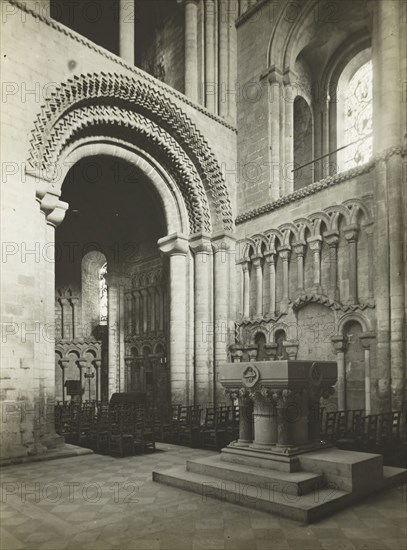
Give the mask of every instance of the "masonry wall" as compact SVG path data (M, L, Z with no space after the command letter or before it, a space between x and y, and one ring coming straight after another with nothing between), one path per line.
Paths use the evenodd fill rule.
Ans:
M136 19L136 65L142 69L180 92L184 93L184 9L183 5L172 1L164 0L153 2L142 2L137 6Z
M55 377L55 356L49 350L53 348L55 304L51 289L55 288L52 245L55 229L47 223L36 199L38 181L25 175L27 158L34 121L46 97L65 80L79 74L109 72L126 75L138 79L146 79L172 101L188 116L204 135L220 165L235 165L235 131L202 109L196 107L175 91L137 69L128 68L121 59L91 44L83 38L53 22L49 24L12 4L5 3L8 10L3 11L2 26L3 85L1 153L3 162L2 189L2 236L3 240L2 301L3 342L2 357L2 458L43 452L57 443L53 428L53 416ZM231 187L230 194L233 200L235 188ZM233 185L233 179L228 176L227 181Z

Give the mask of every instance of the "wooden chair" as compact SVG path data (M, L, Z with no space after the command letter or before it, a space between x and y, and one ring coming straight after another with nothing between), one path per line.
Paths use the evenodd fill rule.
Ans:
M135 449L134 438L134 419L131 411L124 409L120 410L119 417L117 418L112 414L109 419L108 438L108 444L109 454L114 455L118 455L122 457L126 454L134 454Z
M219 450L222 446L224 439L226 431L225 427L221 428L218 424L218 418L219 410L216 408L207 408L206 410L204 423L201 429L200 433L201 447Z
M181 407L179 427L177 441L181 444L186 444L189 446L198 446L200 437L201 412L202 412L199 406L190 406L186 407Z

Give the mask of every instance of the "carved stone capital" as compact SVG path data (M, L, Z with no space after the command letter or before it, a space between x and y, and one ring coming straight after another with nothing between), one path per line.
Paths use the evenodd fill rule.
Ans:
M284 349L285 348L290 360L295 360L298 352L299 343L296 341L287 341L283 342L283 344Z
M236 244L236 240L234 236L230 233L226 232L220 232L212 235L212 245L214 254L230 251L234 251Z
M274 343L268 343L264 345L264 349L268 360L275 360L277 352L278 344Z
M195 233L190 237L189 241L189 245L195 254L200 253L212 254L212 249L211 238L209 234L201 233Z
M338 246L339 240L339 233L337 232L328 232L324 233L324 238L330 249L331 248L335 248Z
M242 267L242 271L245 272L247 272L249 268L249 263L247 260L241 263Z
M48 192L46 192L44 196L39 201L41 210L44 214L48 225L49 225L55 228L63 221L67 210L69 206L68 203L59 200L59 196Z
M189 245L188 240L183 234L174 233L158 240L158 246L161 252L167 256L171 256L180 255L185 256L189 249Z
M247 353L249 357L249 360L252 362L256 360L258 351L258 346L254 344L246 347L245 350Z
M274 264L275 262L276 251L268 251L264 253L264 257L266 261L270 264Z
M261 269L261 256L254 256L252 259L253 266L257 269Z
M340 335L336 335L331 338L334 347L336 352L344 352L346 349L346 342L344 336Z
M357 225L358 224L349 224L343 228L346 240L349 242L355 242L357 239L357 237L359 229Z
M232 359L232 362L241 362L243 353L243 347L237 344L232 344L229 348Z
M270 84L281 84L283 81L283 72L278 68L274 65L272 65L260 75L260 79L263 80L267 79Z
M291 248L289 247L285 247L280 249L279 250L279 255L281 259L286 260L288 261L290 256Z
M293 249L297 256L303 256L304 254L304 249L306 245L305 241L303 242L297 242L293 243Z
M314 252L318 252L321 250L322 242L322 237L318 236L314 237L311 237L308 241L308 243L311 251L312 250Z
M376 336L374 332L366 332L361 334L360 333L359 338L360 342L364 349L370 349L371 345L375 342Z

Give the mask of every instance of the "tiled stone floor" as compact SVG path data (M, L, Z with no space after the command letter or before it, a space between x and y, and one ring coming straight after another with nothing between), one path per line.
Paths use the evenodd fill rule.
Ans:
M12 466L1 469L2 495L0 549L5 550L31 549L36 550L93 550L117 549L124 550L196 550L200 549L249 550L323 549L328 550L403 550L407 549L406 534L406 486L394 488L366 500L313 525L301 526L291 521L180 490L152 482L151 470L168 468L176 464L185 464L186 459L213 454L189 448L160 444L160 452L122 459L96 455L90 455Z

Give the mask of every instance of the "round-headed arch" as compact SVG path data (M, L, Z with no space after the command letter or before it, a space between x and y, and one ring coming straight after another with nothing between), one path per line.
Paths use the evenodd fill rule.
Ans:
M34 174L53 174L53 168L67 146L84 137L114 137L130 144L143 145L147 150L173 178L179 188L187 209L192 231L229 231L233 229L232 211L227 188L218 163L206 140L186 114L161 92L145 81L113 73L78 75L61 84L45 102L35 122L31 136L28 162L29 170Z

